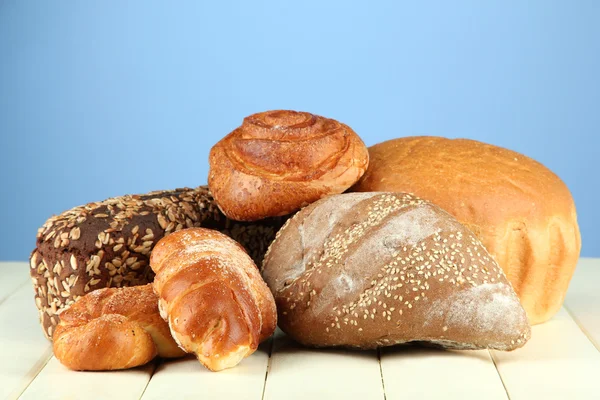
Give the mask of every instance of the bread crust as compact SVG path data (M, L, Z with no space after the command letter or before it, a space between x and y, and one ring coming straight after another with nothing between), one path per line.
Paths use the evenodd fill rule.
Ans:
M256 260L262 260L263 255L283 221L279 218L264 220L252 223L235 222L225 217L218 209L211 194L205 185L194 189L186 188L167 191L157 191L142 195L130 195L113 198L73 208L49 219L38 231L36 247L30 258L30 271L34 286L36 303L45 335L50 339L59 320L58 312L68 307L82 295L98 288L142 285L152 281L153 274L149 266L149 256L156 243L164 236L187 227L201 226L221 231L239 241Z
M151 284L133 287L99 289L80 298L67 310L62 313L60 323L56 329L53 345L54 354L62 364L73 370L113 370L130 368L145 364L157 356L171 358L184 356L185 352L179 348L171 336L167 325L160 315L158 309L158 297L154 294Z
M334 120L303 112L276 110L251 115L245 118L243 124L217 143L211 150L209 158L210 167L208 183L220 209L231 219L243 221L251 221L269 217L289 214L327 195L343 192L356 182L368 167L368 153L364 144L351 128Z
M365 349L411 342L428 342L448 347L466 349L488 348L502 350L510 350L523 346L531 334L525 312L501 269L473 234L451 216L433 204L408 194L371 192L336 195L319 200L299 212L280 229L265 258L261 272L276 300L280 328L294 339L306 345L319 347L332 346L356 347Z
M217 371L234 366L255 351L259 343L272 335L276 326L277 316L273 297L254 264L241 245L220 232L201 228L192 228L177 232L162 239L151 253L151 265L156 275L153 286L160 299L159 306L163 318L168 322L172 335L187 352L194 353L202 364L212 371Z
M371 161L367 171L351 191L396 191L409 192L437 204L475 232L506 273L527 312L531 324L546 322L560 309L580 254L581 241L574 201L567 187L562 180L546 167L532 159L510 150L472 140L422 136L395 139L369 147Z

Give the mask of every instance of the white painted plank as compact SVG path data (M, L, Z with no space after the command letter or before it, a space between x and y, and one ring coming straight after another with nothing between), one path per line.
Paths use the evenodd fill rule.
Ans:
M600 290L597 289L600 282L600 258L582 258L579 262L567 293L565 303L567 309L580 328L585 332L588 337L595 345L598 350L600 350Z
M35 306L33 290L30 285L24 285L16 292L8 297L0 306L0 354L3 360L0 364L0 398L15 398L23 391L44 365L51 354L50 342L45 338L39 325L37 310Z
M546 323L534 326L532 330L532 338L523 348L510 352L491 351L493 357L511 400L530 399L591 399L600 397L600 354L565 310L561 309L553 319Z
M48 400L71 399L101 400L105 399L126 400L138 400L142 394L152 375L155 364L151 363L137 368L120 371L85 372L77 371L71 371L64 366L53 356L48 363L25 391L19 399L44 399Z
M375 351L353 351L337 349L313 349L303 348L278 331L275 336L270 367L267 379L264 396L264 400L295 399L359 399L363 400L374 399L380 400L384 398L379 362Z
M260 400L262 396L268 364L270 341L265 341L257 351L233 368L217 372L212 372L202 366L198 360L191 356L183 359L166 361L158 367L143 395L142 400L157 399L201 399L205 400L216 399L239 399Z
M477 400L481 399L492 400L507 399L506 392L488 350L472 351L456 351L410 346L395 346L381 349L381 366L386 396L386 400L405 399L421 399L442 398L466 400L471 399Z
M17 291L19 287L30 281L29 274L29 267L28 263L22 262L0 262L0 271L2 274L2 279L0 279L0 305L11 294Z

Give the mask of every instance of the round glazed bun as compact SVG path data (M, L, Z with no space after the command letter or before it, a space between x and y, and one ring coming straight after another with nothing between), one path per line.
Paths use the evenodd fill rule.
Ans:
M453 140L437 137L408 137L377 144L369 149L371 160L368 170L352 191L400 191L413 193L440 206L473 230L506 273L527 312L531 324L541 323L551 318L560 308L579 256L581 244L574 202L566 185L553 173L541 164L519 153L473 140L459 139Z
M280 328L298 342L312 346L342 346L368 348L418 341L430 342L447 347L466 349L487 348L511 350L521 346L529 339L530 329L525 312L501 269L472 233L442 209L413 195L398 193L350 193L324 198L301 210L284 225L265 256L262 273L275 298Z
M343 192L355 183L366 170L368 163L368 152L364 144L351 128L334 120L302 112L279 110L255 114L245 118L242 125L229 134L211 149L209 160L210 166L208 185L219 207L226 216L234 220L249 221L288 214L327 195Z

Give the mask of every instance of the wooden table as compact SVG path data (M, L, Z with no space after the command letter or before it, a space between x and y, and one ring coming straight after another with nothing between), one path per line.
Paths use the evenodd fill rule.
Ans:
M217 373L208 372L193 358L167 362L157 362L128 371L87 373L67 371L52 355L50 343L44 338L38 323L27 263L1 263L0 302L0 398L45 399L171 399L190 398L213 399L377 399L381 400L430 398L459 399L600 399L600 259L581 259L570 287L563 309L549 322L533 328L532 340L523 348L509 353L493 351L445 351L404 346L373 351L357 352L338 350L316 350L300 348L279 332L236 368Z

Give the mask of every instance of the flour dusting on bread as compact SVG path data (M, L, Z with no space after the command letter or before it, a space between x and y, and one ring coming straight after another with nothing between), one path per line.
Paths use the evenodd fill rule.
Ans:
M467 348L490 348L508 350L520 347L528 339L530 330L525 313L501 269L477 239L475 235L442 209L413 195L402 193L349 193L324 199L299 212L278 234L263 263L263 276L275 295L280 317L280 328L305 345L371 348L414 341L444 342Z

